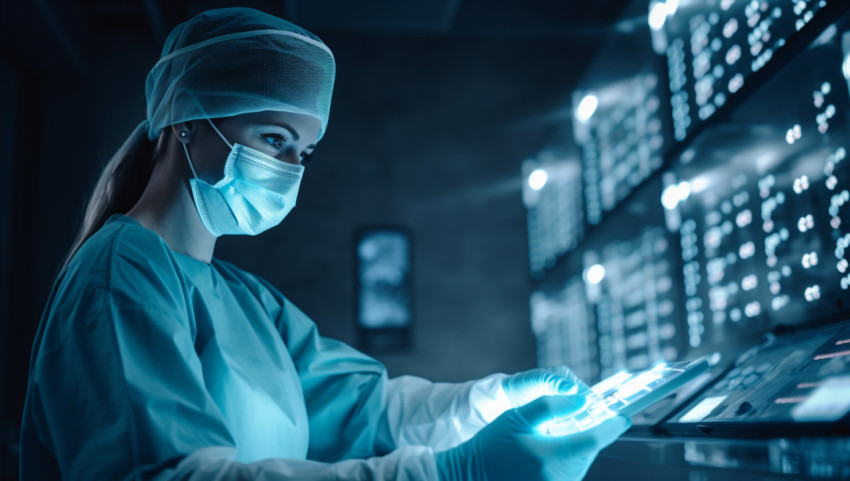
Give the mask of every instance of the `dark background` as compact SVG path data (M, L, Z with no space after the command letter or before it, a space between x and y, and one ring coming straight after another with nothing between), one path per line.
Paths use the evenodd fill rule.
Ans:
M215 255L268 279L317 322L323 334L356 344L353 243L357 229L367 225L400 225L412 232L414 322L409 350L376 354L392 375L413 374L441 381L458 381L534 367L536 360L528 306L529 289L525 212L521 195L520 162L545 150L572 156L570 91L626 3L620 0L581 2L457 0L376 1L306 0L229 2L145 0L0 0L0 394L2 417L0 475L12 472L32 339L60 262L77 231L87 197L102 166L144 116L144 80L170 28L207 8L241 5L254 7L295 22L321 36L335 54L338 70L329 127L303 180L297 207L281 226L259 236L222 238Z

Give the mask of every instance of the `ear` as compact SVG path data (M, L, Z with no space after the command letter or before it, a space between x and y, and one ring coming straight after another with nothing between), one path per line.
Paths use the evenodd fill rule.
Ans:
M189 143L192 136L194 130L194 126L191 121L189 121L176 124L172 125L171 128L173 132L175 137L181 142L185 144Z

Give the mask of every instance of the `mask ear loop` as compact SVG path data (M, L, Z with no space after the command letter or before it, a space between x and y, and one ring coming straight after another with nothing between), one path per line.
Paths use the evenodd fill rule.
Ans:
M194 177L197 179L200 179L195 169L188 150L186 143L180 142L186 155L189 165ZM207 120L215 131L231 150L233 149L233 145L228 142L227 140L219 130L209 118L205 120Z
M207 118L208 121L212 127L219 136L227 145L230 149L233 149L233 145L228 141L214 124L211 120L211 119Z
M187 147L185 143L181 142L181 144L185 153L188 162L193 175L196 179L200 179L194 167L189 154Z

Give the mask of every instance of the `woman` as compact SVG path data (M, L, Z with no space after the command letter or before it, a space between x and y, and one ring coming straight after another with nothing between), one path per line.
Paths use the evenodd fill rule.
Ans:
M278 224L295 205L303 164L326 129L336 65L329 49L314 35L281 19L247 8L208 11L176 27L146 81L147 117L105 168L88 206L83 227L51 295L35 341L22 432L21 479L345 479L525 480L582 478L597 452L626 430L629 420L619 417L578 435L548 438L534 432L539 423L583 408L585 386L566 368L494 376L462 384L433 383L414 377L388 379L383 365L339 342L321 337L310 320L267 282L212 256L219 235L257 234Z

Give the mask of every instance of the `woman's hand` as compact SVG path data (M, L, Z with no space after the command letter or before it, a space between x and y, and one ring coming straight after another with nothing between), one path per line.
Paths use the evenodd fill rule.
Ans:
M540 433L537 428L541 424L554 418L565 417L580 411L587 401L582 395L556 395L541 397L519 408L507 411L464 444L436 454L437 467L441 481L508 481L579 480L584 476L599 451L610 444L630 427L630 419L618 416L586 431L563 436L551 436Z
M507 376L502 381L502 387L509 401L512 408L517 408L546 395L571 394L587 395L589 390L586 384L582 381L568 368L563 366L538 368Z

